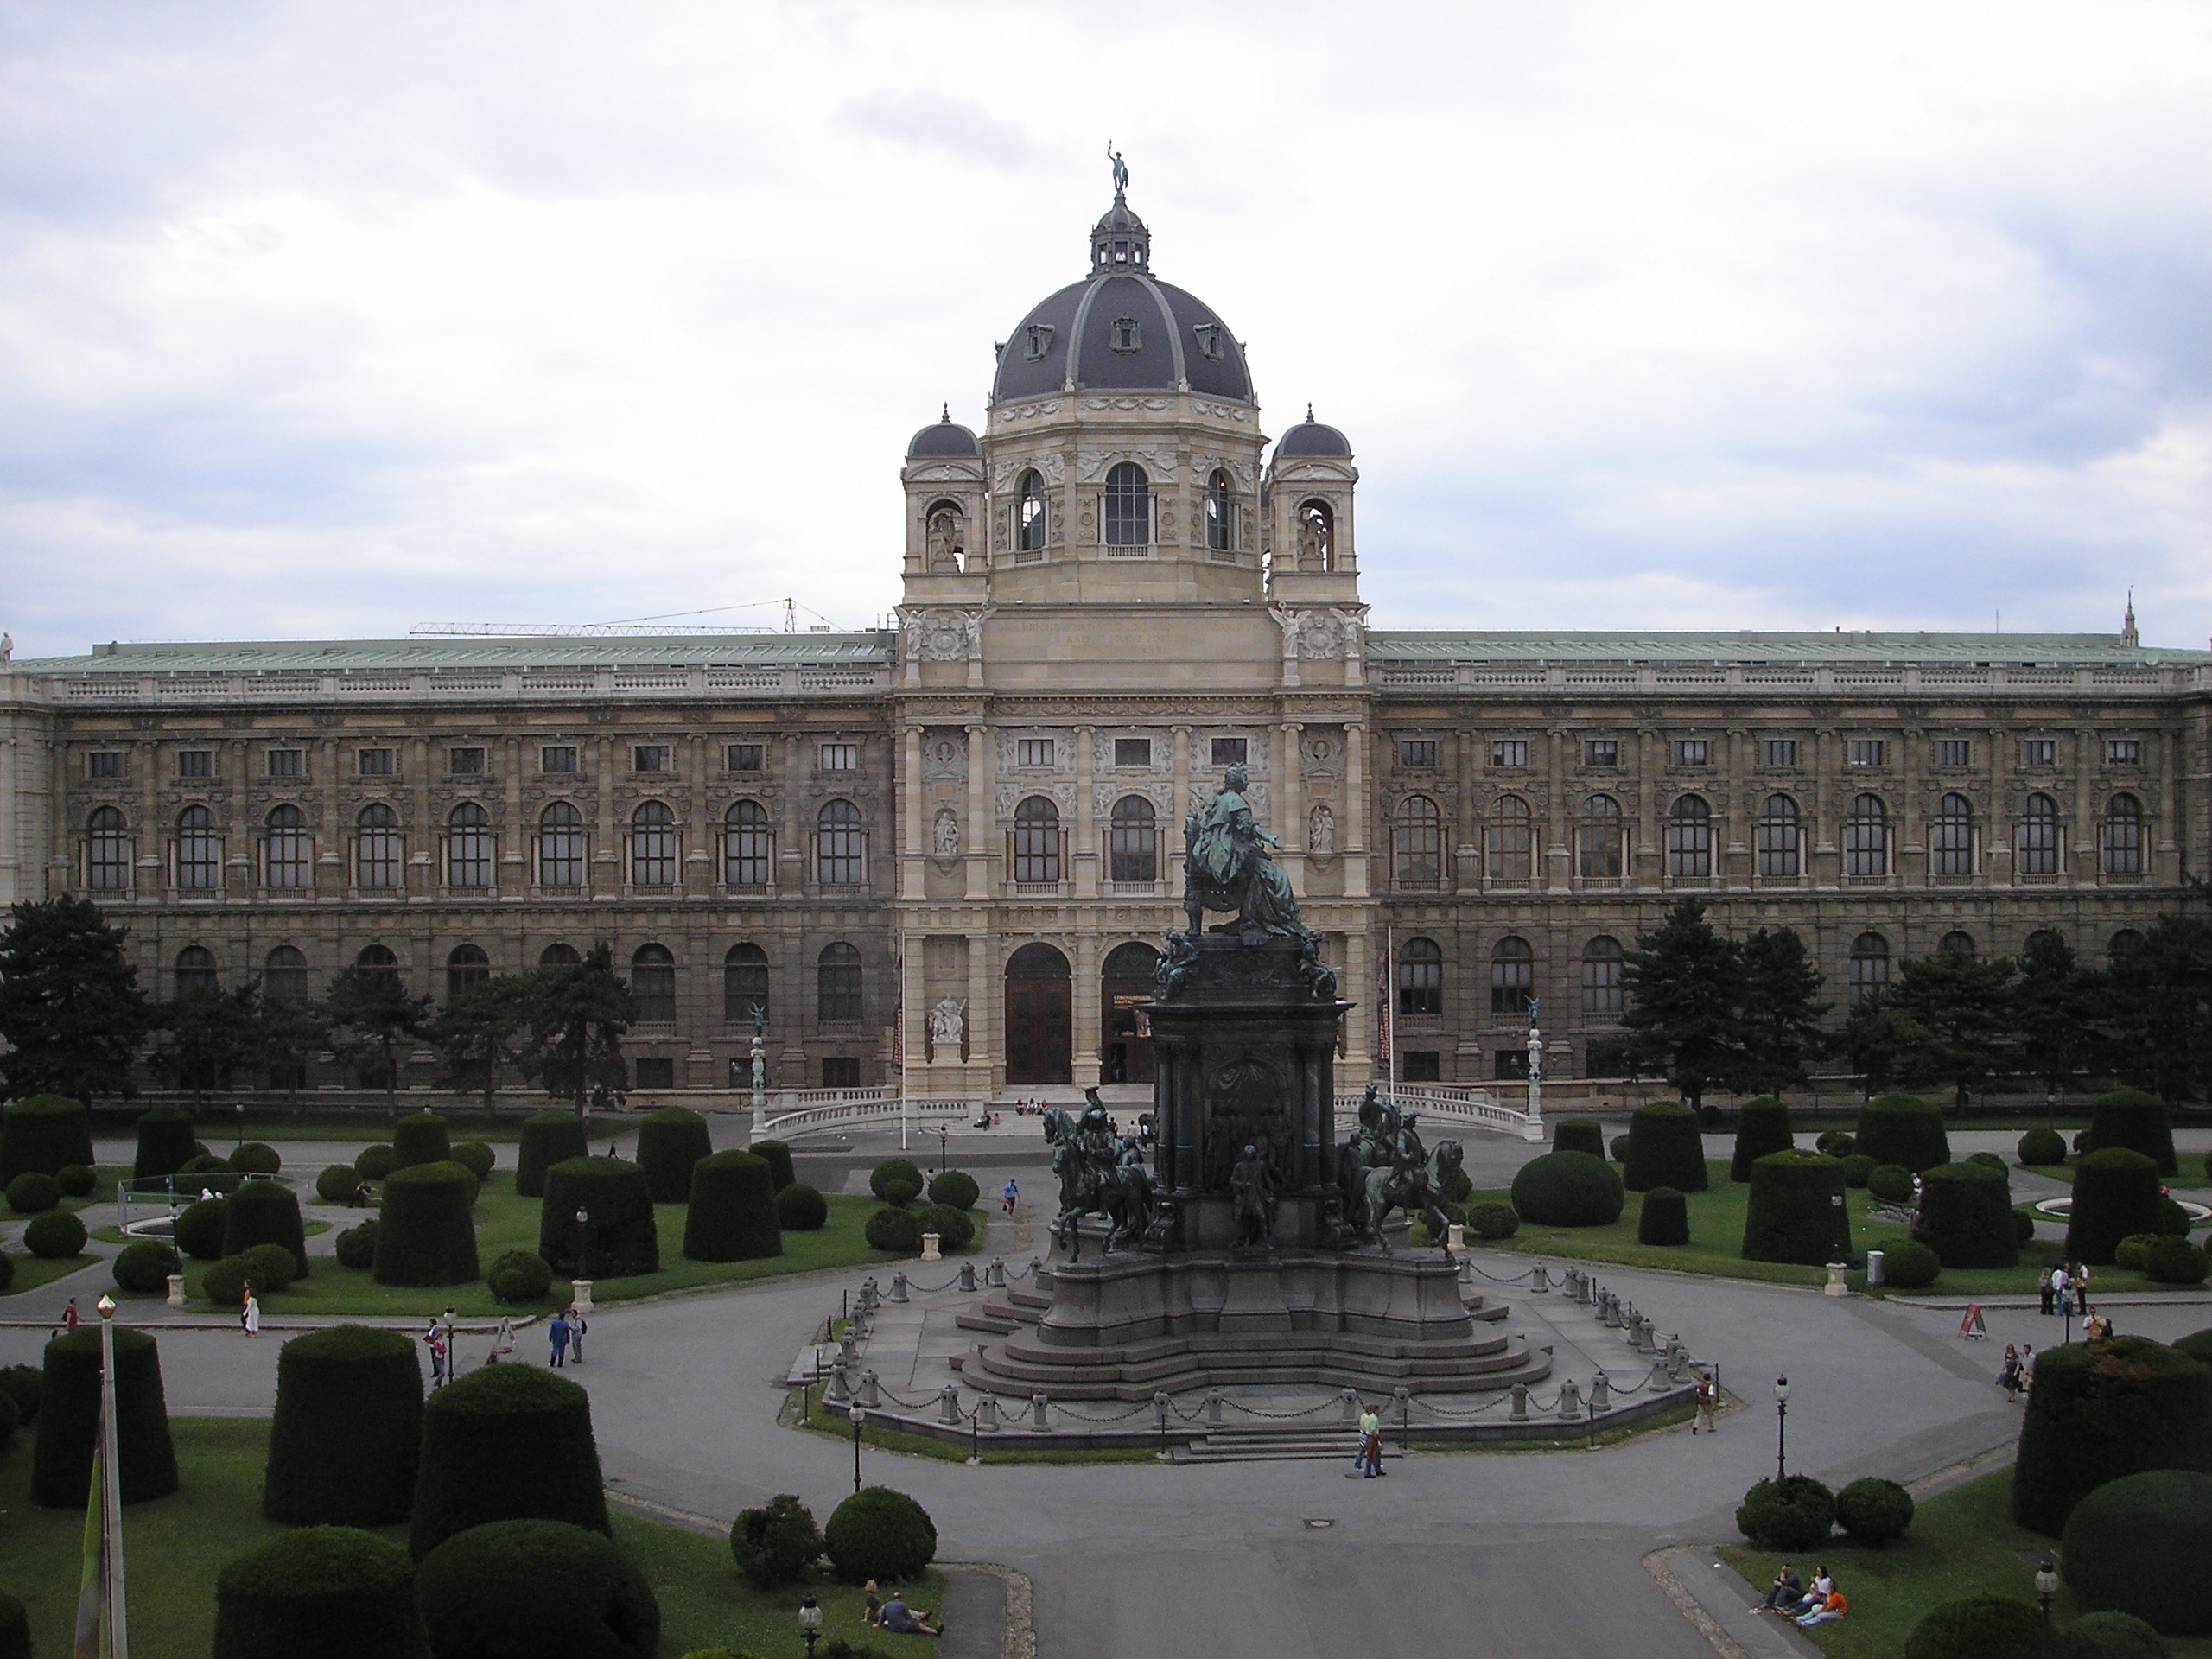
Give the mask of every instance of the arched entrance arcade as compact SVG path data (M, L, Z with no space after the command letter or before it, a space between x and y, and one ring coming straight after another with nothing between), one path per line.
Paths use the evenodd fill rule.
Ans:
M1053 947L1040 943L1025 945L1013 954L1005 969L1006 1046L1006 1081L1008 1085L1072 1083L1071 973L1067 957Z
M1109 954L1102 969L1102 1039L1100 1083L1151 1084L1154 1077L1154 1050L1148 1030L1145 1029L1135 1006L1154 994L1154 969L1158 954L1152 946L1137 941L1122 944Z

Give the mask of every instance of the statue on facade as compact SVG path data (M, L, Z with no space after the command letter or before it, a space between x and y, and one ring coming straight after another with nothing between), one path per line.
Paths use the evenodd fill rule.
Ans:
M932 855L938 858L948 859L959 856L961 849L961 836L957 816L950 807L939 808L934 817L932 838Z
M1059 1209L1051 1231L1071 1261L1080 1260L1080 1222L1085 1215L1098 1214L1109 1222L1108 1251L1124 1249L1143 1236L1154 1217L1153 1185L1135 1137L1118 1137L1095 1086L1085 1090L1086 1105L1079 1119L1056 1107L1047 1110L1044 1122L1045 1138L1053 1147L1052 1168L1061 1185Z
M1333 854L1335 850L1336 828L1332 808L1325 802L1318 804L1313 808L1309 818L1308 851L1316 854Z
M1122 156L1109 138L1107 147L1114 186L1117 198L1125 193L1128 181L1128 171Z
M1185 892L1184 904L1191 933L1203 932L1205 911L1235 912L1236 920L1217 931L1236 932L1247 945L1257 945L1269 937L1300 938L1306 931L1286 872L1267 850L1280 844L1258 826L1245 793L1249 783L1244 766L1233 764L1226 769L1222 790L1203 810L1194 809L1186 820Z
M1302 936L1300 959L1296 970L1300 980L1316 1001L1332 1001L1337 998L1338 976L1320 959L1324 937L1318 932L1307 931Z
M926 1027L934 1053L940 1056L949 1050L950 1058L960 1058L965 1025L965 1005L949 994L928 1011Z
M1247 1144L1234 1167L1230 1182L1239 1232L1240 1246L1264 1246L1272 1244L1275 1188L1274 1172L1255 1145Z

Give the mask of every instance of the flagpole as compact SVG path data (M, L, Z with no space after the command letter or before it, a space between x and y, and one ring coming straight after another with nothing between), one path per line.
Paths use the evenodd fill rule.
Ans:
M101 1445L103 1456L102 1550L106 1569L105 1575L108 1641L107 1659L129 1659L124 1556L121 1529L113 1315L117 1306L111 1295L103 1294L96 1306L101 1317L102 1374Z

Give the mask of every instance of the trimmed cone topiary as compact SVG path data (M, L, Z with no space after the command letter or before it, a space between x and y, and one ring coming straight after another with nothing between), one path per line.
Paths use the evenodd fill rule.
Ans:
M2155 1095L2130 1088L2103 1096L2095 1103L2086 1148L2091 1151L2126 1147L2152 1158L2163 1175L2174 1176L2179 1172L2166 1103Z
M1876 1159L1878 1164L1897 1164L1916 1173L1951 1161L1947 1135L1939 1109L1927 1101L1902 1094L1887 1096L1867 1103L1860 1110L1856 1132L1856 1150Z
M1817 1266L1844 1259L1849 1252L1848 1236L1840 1233L1838 1201L1845 1192L1841 1161L1807 1151L1786 1151L1763 1155L1753 1166L1741 1253L1745 1260L1789 1262Z
M455 1536L418 1560L416 1592L424 1621L436 1634L436 1659L518 1659L518 1656L588 1656L590 1659L655 1659L660 1643L661 1612L646 1578L626 1553L598 1531L550 1520L518 1519L483 1525Z
M548 1371L520 1364L500 1364L471 1372L433 1395L427 1404L410 1531L410 1549L418 1561L448 1538L490 1522L528 1518L564 1522L603 1534L610 1532L588 1395L582 1389Z
M793 1183L796 1179L791 1151L788 1144L779 1140L770 1139L753 1142L748 1149L755 1155L764 1158L770 1165L776 1191L779 1193Z
M547 1173L554 1165L589 1155L583 1121L573 1112L550 1110L535 1114L523 1122L516 1168L516 1192L522 1197L543 1197Z
M541 1216L539 1253L563 1278L616 1278L656 1272L659 1265L657 1220L643 1172L635 1164L618 1159L586 1157L565 1160L547 1171ZM588 1213L588 1235L581 1255L577 1211Z
M766 1160L747 1152L729 1151L697 1159L690 1166L683 1253L687 1259L705 1262L734 1262L782 1255L783 1248L772 1173Z
M886 1204L899 1205L912 1203L922 1192L925 1183L918 1166L906 1158L893 1158L879 1162L871 1173L869 1184L872 1194Z
M2018 1262L2019 1247L2006 1173L1976 1160L1936 1166L1923 1173L1922 1205L1913 1236L1933 1249L1945 1268L2013 1267Z
M1729 1177L1732 1182L1748 1183L1751 1166L1758 1158L1770 1153L1792 1149L1795 1141L1786 1103L1772 1097L1762 1097L1745 1103L1739 1109L1738 1128Z
M931 1205L939 1205L963 1211L974 1209L980 1197L980 1186L974 1178L964 1171L946 1169L929 1179L927 1195Z
M2212 1412L2212 1369L2145 1338L2123 1336L2093 1344L2073 1344L2047 1350L2038 1357L2018 1450L2012 1510L2018 1523L2049 1535L2058 1536L2081 1499L2106 1481L2149 1470L2177 1468L2204 1471L2212 1460L2206 1416Z
M415 1340L397 1331L342 1325L291 1338L280 1349L276 1396L264 1479L263 1513L270 1519L300 1525L387 1526L408 1518L416 1491L423 1417L423 1382Z
M1743 1535L1758 1547L1798 1553L1813 1548L1828 1537L1835 1519L1836 1505L1834 1495L1822 1483L1805 1475L1791 1475L1783 1480L1762 1479L1747 1491L1735 1514L1736 1523Z
M27 1426L35 1422L38 1416L42 1390L42 1373L41 1368L25 1364L0 1367L0 1390L13 1400L17 1408L19 1423Z
M1632 1116L1628 1151L1622 1179L1629 1191L1646 1192L1663 1185L1685 1192L1707 1191L1708 1177L1704 1159L1702 1135L1696 1112L1681 1102L1655 1102L1638 1108Z
M2212 1576L2204 1570L2212 1559L2212 1473L2162 1468L2108 1480L2082 1497L2066 1522L2060 1551L2062 1577L2086 1611L2125 1612L2141 1618L2166 1636L2212 1636Z
M94 1165L89 1114L83 1103L55 1095L39 1095L10 1103L0 1119L0 1188L27 1170L51 1176L70 1164Z
M100 1427L101 1331L88 1325L49 1342L46 1348L32 1477L32 1499L48 1509L83 1510L87 1502L93 1449ZM156 1342L143 1332L120 1325L112 1332L116 1370L118 1477L122 1500L127 1505L166 1496L179 1488L177 1465L170 1435Z
M922 1226L919 1217L911 1210L887 1205L873 1213L865 1225L864 1236L871 1249L895 1255L913 1255L919 1253Z
M1638 1219L1637 1239L1640 1243L1658 1246L1678 1246L1690 1243L1686 1199L1683 1194L1672 1188L1658 1187L1644 1195Z
M395 1170L385 1183L372 1271L376 1281L385 1285L431 1287L467 1283L479 1278L480 1264L471 1211L476 1191L474 1178L461 1165L443 1160Z
M2048 1659L2171 1659L2171 1650L2156 1628L2130 1614L2107 1611L2085 1614L2055 1633Z
M1596 1120L1589 1118L1571 1118L1560 1121L1554 1128L1554 1151L1582 1151L1603 1158L1606 1155L1602 1125Z
M807 1184L793 1182L777 1192L775 1200L779 1224L784 1230L798 1231L819 1230L827 1224L829 1209L825 1198L816 1189Z
M2026 1167L2046 1167L2062 1166L2066 1160L2068 1151L2064 1136L2054 1128L2039 1128L2030 1130L2020 1137L2016 1148L2018 1163Z
M1908 1636L1903 1650L1904 1659L2038 1659L2042 1625L2037 1609L2028 1602L1993 1594L1961 1599L1941 1604L1923 1617Z
M692 1192L692 1166L714 1153L708 1122L699 1114L682 1106L670 1105L645 1116L639 1130L636 1161L644 1173L652 1199L658 1203L685 1203Z
M425 1111L401 1117L394 1125L392 1146L396 1159L395 1169L451 1160L450 1141L446 1120L437 1113Z
M867 1487L840 1503L823 1531L826 1550L840 1579L856 1585L872 1579L887 1583L913 1579L933 1561L938 1535L925 1510L908 1495L880 1486Z
M1916 1508L1912 1497L1902 1484L1882 1478L1865 1477L1845 1486L1836 1496L1836 1520L1853 1541L1876 1549L1906 1535Z
M33 1655L27 1607L18 1598L0 1592L0 1659L31 1659Z
M2066 1239L2066 1254L2091 1266L2113 1265L2120 1240L2133 1234L2158 1234L2161 1230L2163 1190L2157 1163L2146 1154L2125 1147L2106 1147L2085 1154L2076 1167Z
M1532 1226L1576 1227L1606 1225L1618 1219L1625 1203L1623 1180L1610 1164L1586 1153L1567 1151L1543 1154L1523 1165L1515 1176L1510 1191L1512 1205L1517 1214Z
M432 1649L416 1600L414 1565L404 1551L368 1532L341 1525L316 1525L278 1537L227 1563L219 1573L214 1652L224 1659L429 1659Z
M135 1180L157 1180L176 1173L195 1154L194 1122L189 1114L175 1107L155 1107L141 1116L137 1126L137 1141L132 1171Z
M280 1244L294 1256L296 1279L308 1275L308 1265L302 1221L296 1197L289 1188L272 1179L257 1179L245 1183L226 1200L223 1252L226 1256L243 1254L257 1243Z

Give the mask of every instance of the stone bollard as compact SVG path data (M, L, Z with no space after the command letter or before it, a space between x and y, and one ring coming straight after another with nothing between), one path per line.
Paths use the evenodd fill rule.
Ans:
M1612 1408L1610 1397L1610 1382L1607 1375L1601 1371L1592 1382L1590 1396L1590 1407L1592 1414L1601 1414L1610 1411Z
M868 1368L861 1372L857 1403L862 1409L880 1410L881 1403L878 1375L874 1369Z
M1048 1432L1048 1396L1040 1390L1032 1395L1032 1418L1031 1427L1033 1432L1042 1433Z
M168 1289L167 1306L181 1308L185 1306L185 1277L181 1274L168 1275Z
M1848 1263L1831 1262L1826 1266L1827 1280L1823 1292L1824 1296L1837 1298L1847 1297L1849 1294L1846 1276L1848 1270Z
M1560 1421L1579 1421L1582 1414L1580 1395L1578 1384L1572 1378L1562 1382L1560 1398L1557 1415Z
M1348 1389L1342 1391L1339 1397L1343 1427L1356 1427L1362 1412L1362 1402L1357 1391Z
M1642 1320L1637 1345L1638 1353L1648 1357L1656 1352L1655 1327L1648 1318Z
M939 1421L942 1425L957 1426L962 1420L957 1387L948 1382L941 1390L939 1404Z
M1513 1386L1513 1401L1509 1421L1525 1421L1529 1420L1529 1389L1526 1382L1517 1382Z
M997 1433L1001 1426L998 1402L996 1397L987 1394L980 1396L976 1411L976 1421L979 1432Z
M895 1304L904 1304L909 1302L909 1281L903 1271L894 1273L888 1300Z
M927 1262L936 1262L942 1259L940 1249L941 1235L933 1231L924 1231L921 1235L921 1260Z
M1537 1294L1548 1294L1551 1288L1546 1265L1540 1262L1534 1267L1532 1281L1532 1291Z
M871 1274L865 1277L858 1296L858 1309L862 1313L872 1313L880 1302L880 1293L878 1281L874 1275Z
M1168 1427L1170 1408L1169 1395L1164 1391L1155 1390L1152 1402L1156 1431L1164 1434Z
M1648 1392L1659 1395L1667 1392L1672 1385L1669 1377L1669 1366L1662 1356L1655 1361L1650 1369Z
M1456 1255L1465 1249L1465 1229L1464 1224L1456 1222L1447 1224L1446 1249Z
M1213 1389L1209 1392L1205 1403L1206 1421L1209 1427L1223 1427L1224 1396L1219 1389Z
M842 1355L831 1362L829 1380L823 1396L824 1405L848 1403L851 1398L847 1360Z
M1048 1281L1049 1276L1040 1258L1033 1255L1029 1267L1029 1275L1033 1287L1044 1285Z
M988 1287L996 1288L1005 1287L1007 1282L1005 1267L1002 1257L994 1257L986 1270L984 1282Z
M849 1321L839 1341L839 1359L849 1367L857 1363L857 1339L854 1323Z
M964 1261L960 1264L959 1288L962 1292L972 1294L978 1289L976 1270L972 1261Z

